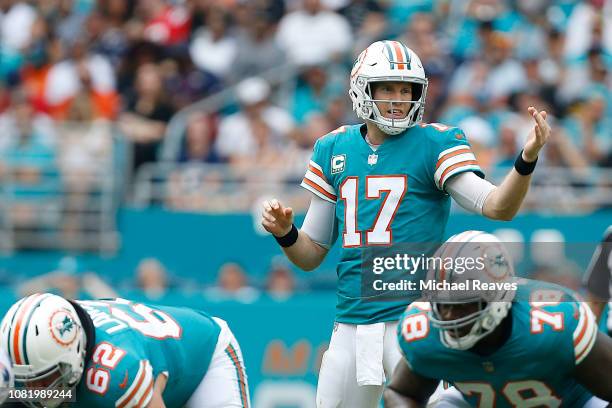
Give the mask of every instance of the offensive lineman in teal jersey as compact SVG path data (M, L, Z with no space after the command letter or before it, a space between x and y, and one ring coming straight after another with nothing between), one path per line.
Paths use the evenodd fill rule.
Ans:
M612 340L598 331L594 316L586 302L579 300L571 290L553 284L514 278L513 267L502 244L491 235L476 231L467 231L448 240L438 253L466 259L483 254L485 259L495 259L494 263L484 263L484 270L472 270L458 273L452 269L433 269L427 278L450 285L497 282L500 286L492 290L465 290L445 288L423 292L428 301L411 303L398 325L398 339L406 360L399 363L385 394L385 407L423 407L442 379L454 386L441 394L440 399L431 404L435 407L477 407L481 408L532 407L607 407L612 398Z
M36 294L22 299L12 306L0 325L1 344L7 348L14 367L16 386L22 388L45 388L51 390L74 387L74 407L108 407L125 408L136 407L159 408L170 407L217 408L250 406L248 388L240 347L225 321L199 311L183 308L147 305L120 299L93 301L69 301L52 294ZM36 407L58 407L63 400L56 398L29 405Z
M427 79L418 55L397 41L380 41L372 44L358 56L351 73L349 94L357 115L365 124L341 127L317 141L302 185L314 195L300 231L293 224L293 211L275 199L264 202L262 226L275 236L289 260L304 270L312 270L321 263L336 238L342 243L341 259L338 265L338 293L336 320L329 348L322 361L317 390L317 406L325 408L343 406L353 408L378 406L382 393L383 384L401 357L397 347L395 327L404 307L419 295L398 301L376 301L375 297L363 296L361 258L367 249L382 246L390 247L398 243L441 242L448 218L451 196L463 207L493 219L510 220L516 214L527 191L538 154L550 135L545 112L528 108L536 123L513 168L498 188L482 179L483 175L464 133L459 128L421 123L427 91ZM422 277L417 274L411 278L416 282Z

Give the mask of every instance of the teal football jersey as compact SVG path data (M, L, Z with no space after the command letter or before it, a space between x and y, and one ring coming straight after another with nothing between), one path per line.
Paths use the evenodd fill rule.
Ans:
M484 408L493 407L497 408L530 406L553 407L581 407L593 396L573 378L574 369L589 353L596 339L597 327L594 317L587 304L579 301L571 291L558 285L524 280L518 286L517 299L526 299L514 302L511 309L512 329L509 338L498 350L488 356L481 356L469 350L465 351L445 347L440 338L440 330L430 324L428 314L430 307L429 302L415 302L408 307L398 327L398 338L403 354L412 370L424 377L444 380L455 386L472 406Z
M78 301L94 322L96 336L92 356L86 363L82 379L77 388L75 407L115 407L119 408L145 407L152 397L154 381L161 372L169 376L163 396L166 407L183 407L205 376L217 343L220 327L210 316L202 312L190 309L140 304L121 299L105 301Z
M463 172L472 171L484 177L464 133L460 129L437 124L420 124L388 139L374 151L364 138L365 125L344 126L317 140L305 177L301 185L323 199L336 204L335 211L338 238L342 245L341 256L337 269L338 280L336 320L343 323L360 324L397 320L408 303L418 298L419 294L399 300L375 301L362 293L362 257L368 248L408 243L442 243L449 214L450 199L444 190L445 183L452 177ZM422 272L411 276L416 283L424 277Z

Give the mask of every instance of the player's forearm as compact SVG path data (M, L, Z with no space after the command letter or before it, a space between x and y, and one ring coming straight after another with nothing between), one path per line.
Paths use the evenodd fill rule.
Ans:
M288 247L282 248L285 254L289 260L301 269L309 272L319 266L327 254L328 250L311 240L307 234L300 230L299 229L297 241L292 245Z
M146 408L166 408L162 395L165 389L167 381L167 376L162 373L158 375L154 384L153 391L153 395L149 403Z
M425 406L424 404L420 403L413 399L404 395L399 393L391 388L387 387L384 391L383 396L384 402L384 406L390 408L420 408Z
M519 174L513 167L510 172L499 186L488 195L483 207L483 215L491 219L508 221L513 219L519 210L528 191L531 179L531 175L524 176Z

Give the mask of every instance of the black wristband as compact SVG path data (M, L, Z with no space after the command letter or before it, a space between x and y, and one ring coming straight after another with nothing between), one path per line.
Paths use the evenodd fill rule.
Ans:
M292 224L292 227L290 231L285 235L281 237L279 237L273 236L281 247L289 247L293 245L297 240L298 238L298 230L294 224Z
M526 162L522 157L523 151L522 149L515 161L514 166L515 170L521 175L526 176L531 174L534 170L538 159L532 162Z

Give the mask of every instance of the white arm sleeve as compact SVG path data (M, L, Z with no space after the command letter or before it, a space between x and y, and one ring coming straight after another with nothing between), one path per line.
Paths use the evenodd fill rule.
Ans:
M310 205L301 228L301 231L305 233L315 242L325 248L329 249L333 244L337 238L335 212L335 204L325 200L313 194L311 200Z
M463 208L471 212L482 214L483 207L486 199L491 192L497 187L491 183L479 177L474 172L464 172L453 177L445 183L445 188L452 198Z

